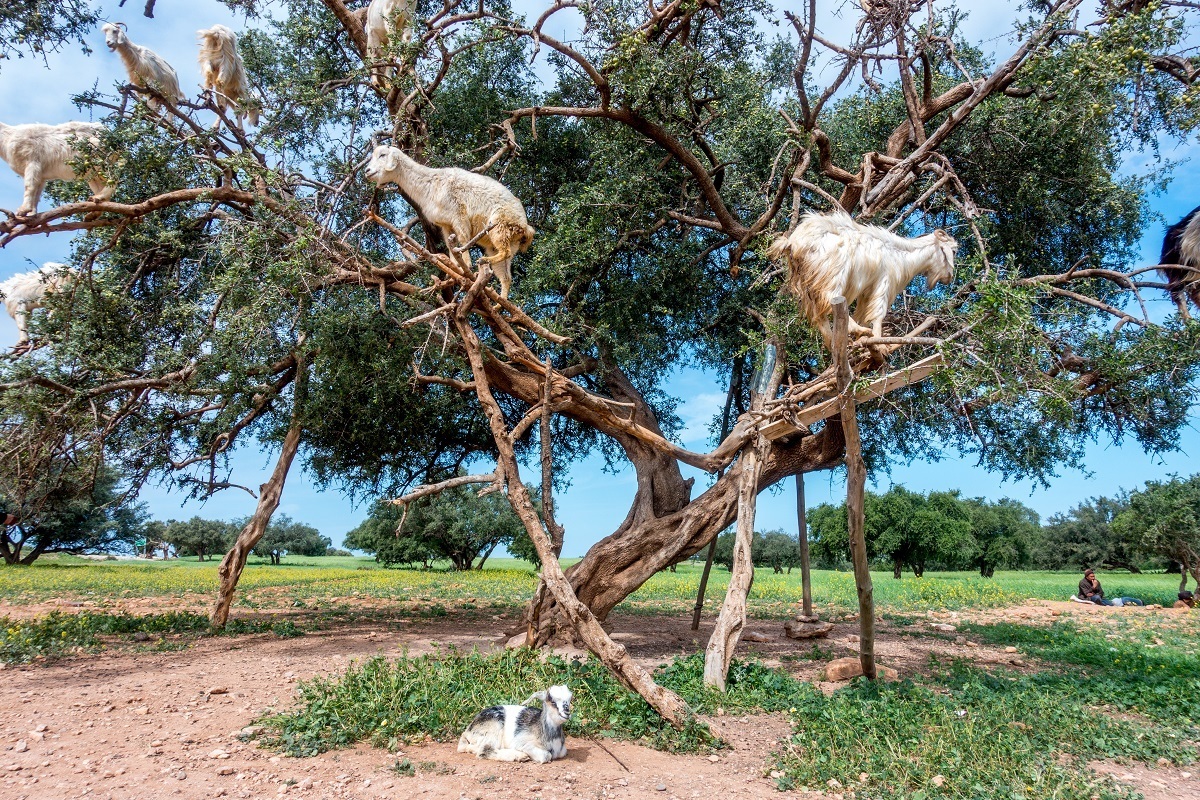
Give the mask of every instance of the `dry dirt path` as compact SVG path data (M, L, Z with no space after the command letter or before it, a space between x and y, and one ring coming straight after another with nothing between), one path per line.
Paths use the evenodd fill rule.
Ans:
M491 648L505 622L447 618L341 628L290 639L259 636L204 638L186 649L169 652L117 651L0 671L0 799L57 800L61 798L213 798L217 797L398 798L662 799L780 797L767 773L770 752L789 729L780 716L719 717L711 721L731 747L715 756L676 756L629 743L569 740L569 758L547 765L484 762L456 752L453 743L409 747L400 755L365 746L304 758L285 758L236 736L269 707L285 708L292 702L296 680L341 673L352 660L387 654L426 652L440 645ZM909 675L924 668L931 652L1022 668L1021 658L1001 648L974 647L968 642L918 636L884 624L877 649L882 661ZM650 667L702 646L709 631L690 632L685 619L615 615L611 625L638 660ZM813 644L782 639L778 622L759 621L749 627L770 634L771 641L746 644L743 648L806 679L814 679L821 663L803 659ZM1167 798L1159 787L1172 786L1175 797L1200 796L1200 778L1174 770L1108 768L1152 798ZM843 622L821 646L825 658L854 654L856 622ZM1053 618L1058 608L1041 607L1003 612L1033 625ZM419 766L416 777L399 776L390 769L400 756Z

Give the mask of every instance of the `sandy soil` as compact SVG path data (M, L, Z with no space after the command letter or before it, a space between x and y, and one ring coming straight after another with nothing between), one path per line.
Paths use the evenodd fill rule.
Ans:
M365 624L288 639L260 636L206 638L186 649L169 652L116 651L0 672L0 798L161 798L264 797L293 794L314 798L455 798L510 797L558 799L764 797L779 795L769 775L769 753L789 729L779 716L717 717L711 721L732 748L714 756L674 756L629 743L568 740L569 758L549 765L505 764L483 761L455 752L454 744L429 744L395 754L363 746L305 759L282 758L236 736L267 708L288 706L296 680L341 672L352 659L400 652L421 653L445 644L492 649L512 620L493 617L470 620L445 619ZM950 630L922 636L884 623L876 646L880 661L907 675L924 669L931 653L968 657L977 662L1023 666L1023 658L1000 647L976 646ZM649 667L704 646L712 622L693 633L684 619L637 616L612 617L610 626L638 660ZM803 678L816 679L823 661L808 660L813 644L782 638L780 622L756 621L747 628L767 635L769 641L745 643L744 649ZM1181 770L1097 764L1153 799L1200 797L1200 779ZM819 645L824 659L856 653L856 622L844 621ZM1048 604L1006 611L1034 624L1071 610ZM416 777L399 776L389 769L401 756L419 766Z

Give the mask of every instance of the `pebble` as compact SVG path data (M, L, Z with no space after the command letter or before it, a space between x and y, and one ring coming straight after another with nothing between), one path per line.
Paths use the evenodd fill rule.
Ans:
M185 780L187 776L186 771L180 770L173 774L174 778L181 781Z
M844 788L840 781L835 778L831 778L825 783L830 789L835 791Z
M941 787L945 782L945 777L939 774L937 774L931 779L931 783L936 787Z
M304 778L296 785L298 789L304 791L308 790L312 788L314 784L313 780L310 778Z
M1156 762L1157 766L1162 767L1167 767L1172 766L1172 761L1164 757L1159 757Z
M131 712L135 715L140 715L144 716L149 714L149 708L146 706L139 706L141 707L134 708Z
M21 753L25 752L29 749L26 740L22 739L17 741L15 748L15 752Z
M210 695L217 695L226 694L230 691L227 687L219 686L208 689L207 692Z
M783 776L782 772L778 770L771 770L769 774L771 778L777 779Z
M210 752L208 756L211 759L227 759L231 756L228 752L222 749L218 748Z
M708 755L708 760L713 763L718 763L720 760L719 756L718 756L714 754L709 756Z
M215 774L222 775L230 775L235 772L235 768L229 765L223 765L217 769Z
M1018 653L1018 648L1014 646L1007 646L1004 650L1005 653Z
M655 786L655 790L658 791L666 791L667 787L664 783L660 783Z
M868 773L864 772L860 772L858 779L860 783L865 783L869 781L870 777Z

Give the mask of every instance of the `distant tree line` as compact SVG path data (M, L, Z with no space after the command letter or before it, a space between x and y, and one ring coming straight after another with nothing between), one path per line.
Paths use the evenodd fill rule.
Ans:
M244 521L220 521L194 517L187 521L171 520L166 522L154 521L146 526L147 547L152 550L157 543L169 545L180 555L197 557L199 561L211 560L215 556L220 556L230 547L244 525ZM270 559L271 564L279 565L286 555L317 556L333 555L330 538L322 535L315 527L295 521L286 515L279 515L268 527L266 532L252 552L257 556Z
M881 494L867 492L865 507L865 530L869 556L876 564L889 566L897 579L907 570L920 577L927 570L978 570L983 577L991 577L997 569L1082 569L1086 567L1129 570L1160 569L1181 573L1184 586L1189 574L1200 586L1200 473L1190 478L1148 482L1144 489L1112 498L1096 496L1042 523L1036 511L1009 497L998 501L963 497L956 490L918 494L898 485ZM806 514L813 565L828 568L843 567L849 560L845 505L821 504ZM776 566L767 561L767 533L763 538L763 566ZM717 561L721 562L723 550L719 540ZM728 550L732 549L732 536L726 533Z

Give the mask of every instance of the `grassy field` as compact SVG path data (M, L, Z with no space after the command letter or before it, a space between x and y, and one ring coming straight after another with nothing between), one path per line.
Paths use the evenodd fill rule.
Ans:
M342 557L309 558L288 557L283 565L249 564L240 580L238 604L242 608L277 607L282 603L335 605L344 597L404 601L410 606L438 606L445 609L518 609L527 601L536 583L533 569L517 559L491 559L483 571L460 572L382 569L370 558ZM60 557L42 560L31 567L0 568L0 602L17 605L54 599L73 601L130 598L202 598L215 594L217 561L199 563L190 558L164 562L118 560L105 561ZM886 613L1008 605L1028 598L1066 600L1075 589L1079 577L1073 573L1029 572L999 572L990 580L966 572L927 572L924 578L893 579L889 571L873 573L877 606ZM698 564L687 563L653 577L619 608L627 612L674 613L692 607L702 571ZM767 619L790 616L801 599L800 572L775 574L769 569L759 569L750 596L750 613ZM1108 596L1131 595L1150 603L1171 604L1179 582L1175 575L1118 573L1101 577ZM857 606L853 577L847 572L816 570L813 574L814 603L829 613L849 612ZM716 609L725 593L729 572L714 567L706 605Z

